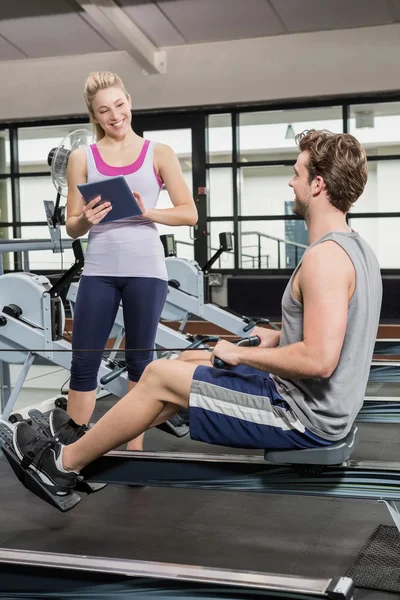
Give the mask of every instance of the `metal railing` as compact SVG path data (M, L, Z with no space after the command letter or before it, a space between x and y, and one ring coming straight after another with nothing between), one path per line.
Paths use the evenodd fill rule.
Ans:
M175 240L175 244L177 245L179 244L193 247L193 243L188 242L179 240ZM253 267L254 269L255 262L257 259L257 257L252 255L247 254L241 254L247 258L247 257L253 261ZM218 267L216 267L222 269L221 263L221 259L223 255L218 259ZM218 248L212 248L212 247L208 249L212 252L217 252ZM232 251L227 251L226 254L234 254L234 253L233 249ZM213 268L215 268L215 265L213 265Z
M298 265L299 255L299 249L307 249L308 246L300 243L291 241L286 239L256 231L252 231L248 232L242 232L240 236L257 235L257 243L252 245L242 246L242 248L257 248L257 254L255 255L241 252L241 265L245 262L251 261L252 265L252 268L267 269L270 267L270 254L262 254L262 239L264 238L276 241L277 245L278 259L278 269L281 269L281 245L290 246L294 247L295 251L295 264ZM180 244L193 247L193 243L179 240L175 240L176 245ZM218 260L218 268L223 268L221 262L221 257ZM210 252L216 252L217 248L210 247ZM234 250L227 252L227 254L234 254Z
M269 255L262 255L262 238L264 238L276 241L278 246L278 269L282 268L281 267L281 244L285 244L285 246L293 246L295 249L295 264L298 265L299 255L299 248L307 249L308 246L300 243L291 241L286 239L263 233L256 231L252 231L248 232L242 232L240 236L251 235L257 235L257 244L252 246L245 246L248 247L257 247L258 254L256 256L258 264L258 268L262 269L262 258L268 256L266 268L269 268Z
M23 260L22 267L24 272L30 272L29 256L29 252L34 251L52 250L55 253L62 253L63 250L72 248L73 241L70 237L66 239L60 239L59 244L51 240L39 239L32 239L28 240L22 239L13 239L0 241L0 275L4 274L3 261L3 255L12 252L22 252Z

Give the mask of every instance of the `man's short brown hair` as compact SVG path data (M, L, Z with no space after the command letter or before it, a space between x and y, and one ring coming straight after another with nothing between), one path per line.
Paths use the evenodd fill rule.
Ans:
M334 134L325 130L308 130L296 136L296 141L301 152L306 151L310 154L307 166L309 177L309 183L319 175L324 179L331 204L343 213L347 213L353 204L361 195L367 182L368 174L367 159L364 149L355 137L347 133Z

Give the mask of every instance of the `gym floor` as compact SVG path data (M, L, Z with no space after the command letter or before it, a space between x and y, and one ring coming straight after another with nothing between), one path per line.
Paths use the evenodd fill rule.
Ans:
M0 460L0 547L27 550L79 554L187 564L318 577L344 576L371 534L379 524L394 525L387 510L381 503L373 501L344 500L291 496L143 487L109 486L97 494L83 499L76 509L63 514L36 498L18 482L3 456ZM400 428L396 425L359 424L361 444L354 456L354 460L397 461L400 453ZM230 450L191 441L188 437L177 439L158 430L146 433L146 450L192 451L210 453ZM400 595L357 589L355 598L359 600L400 600ZM98 401L94 421L115 401L111 396Z

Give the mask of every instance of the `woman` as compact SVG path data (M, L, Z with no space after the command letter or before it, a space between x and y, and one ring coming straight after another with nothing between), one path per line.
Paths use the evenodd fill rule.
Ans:
M127 348L154 348L156 331L167 292L168 283L163 249L155 223L193 226L197 221L197 211L191 194L184 180L178 159L170 147L145 140L134 132L131 126L131 100L119 76L109 72L94 72L89 75L85 85L84 95L89 115L95 127L97 143L87 148L79 148L71 154L68 165L67 232L74 239L89 233L89 240L75 308L72 338L73 352L67 412L78 423L85 424L89 422L96 402L97 375L102 356L101 352L78 352L86 348L104 348L112 328L119 305L122 300L125 330L125 343ZM98 204L100 197L85 205L77 187L78 184L97 181L116 175L124 175L143 212L142 216L101 224L102 219L112 209L108 203ZM147 365L152 359L152 352L127 352L128 388L133 388ZM168 191L174 207L167 209L155 209L162 184ZM143 436L127 444L130 450L143 450Z

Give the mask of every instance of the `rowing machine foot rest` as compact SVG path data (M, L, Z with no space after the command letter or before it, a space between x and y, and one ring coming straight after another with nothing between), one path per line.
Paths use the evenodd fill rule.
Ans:
M188 411L183 411L183 410L172 417L167 421L157 426L157 428L165 432L173 435L179 438L186 436L189 432L189 415Z
M76 491L88 494L94 493L101 490L108 485L105 483L89 483L83 480L78 479L77 483L75 487Z
M349 433L344 439L329 446L324 447L296 450L266 450L264 454L265 460L272 463L301 464L308 465L337 465L347 461L358 445L359 439L358 427L353 426Z
M47 489L31 470L23 468L20 460L15 453L12 447L12 431L3 424L0 424L0 437L3 442L2 448L5 456L17 477L27 489L40 498L65 513L76 506L81 500L80 496L75 491L63 496L56 495Z
M33 422L37 424L40 428L41 432L48 437L52 437L48 418L40 411L37 409L31 409L28 413Z

